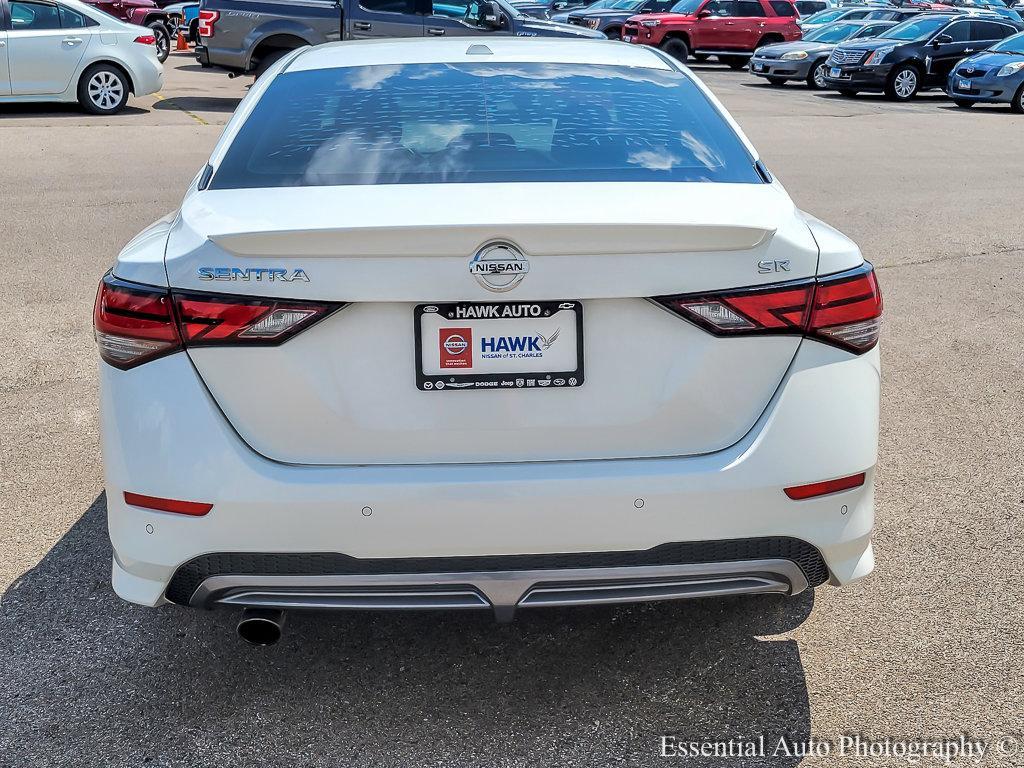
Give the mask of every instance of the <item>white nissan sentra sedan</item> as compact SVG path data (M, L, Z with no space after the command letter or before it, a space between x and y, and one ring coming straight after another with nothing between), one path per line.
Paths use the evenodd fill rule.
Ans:
M149 28L128 24L77 0L10 0L0 3L0 104L10 102L79 102L83 109L94 114L111 115L123 109L130 95L141 96L156 92L163 86L163 68L158 58L155 33ZM8 11L6 27L4 21L4 8Z
M878 432L880 295L874 272L850 239L797 209L722 106L690 72L656 50L617 43L491 39L341 43L297 50L275 64L248 92L176 213L148 228L126 247L100 285L94 313L101 363L102 421L114 590L133 603L245 607L240 633L251 642L273 643L288 609L484 609L507 621L519 609L748 593L787 593L860 579L872 570L873 484Z

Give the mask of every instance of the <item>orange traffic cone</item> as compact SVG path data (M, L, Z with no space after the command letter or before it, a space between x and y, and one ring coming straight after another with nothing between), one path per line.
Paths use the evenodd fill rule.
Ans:
M188 43L186 39L186 33L180 30L177 35L177 40L175 50L177 52L185 51L189 51L189 47Z

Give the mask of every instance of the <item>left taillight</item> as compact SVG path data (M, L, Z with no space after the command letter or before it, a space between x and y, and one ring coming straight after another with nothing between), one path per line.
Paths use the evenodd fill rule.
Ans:
M799 334L860 354L872 348L878 342L883 306L882 298L872 266L866 262L861 267L845 272L812 279L732 291L657 297L655 301L712 333L721 336Z
M121 280L108 274L101 280L94 310L94 327L101 358L115 367L128 369L183 348L202 346L270 346L282 343L342 306L338 303L300 301L200 293L180 293Z
M122 369L127 369L181 349L181 340L174 316L171 296L167 290L125 282L108 274L101 280L94 307L94 329L100 355L105 362Z

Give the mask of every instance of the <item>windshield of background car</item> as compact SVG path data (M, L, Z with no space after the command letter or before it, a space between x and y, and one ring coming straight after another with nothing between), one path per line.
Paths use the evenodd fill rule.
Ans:
M634 67L539 63L368 65L292 72L275 77L231 143L210 184L211 189L378 184L569 181L662 181L763 183L743 142L700 89L681 72Z
M993 51L1009 53L1016 53L1024 56L1024 33L1020 33L1004 39L997 43L991 46L988 50Z
M884 33L883 38L906 41L915 41L929 37L934 33L949 23L949 17L933 17L921 17L905 21L891 28Z
M860 29L860 26L853 24L836 23L821 27L803 36L803 40L812 42L831 43L838 42L850 38L854 33Z
M689 15L695 14L702 4L704 0L679 0L681 1L672 6L669 12L674 13Z
M819 24L829 22L837 18L845 12L841 10L828 10L826 11L821 11L810 16L805 19L805 23L810 24Z

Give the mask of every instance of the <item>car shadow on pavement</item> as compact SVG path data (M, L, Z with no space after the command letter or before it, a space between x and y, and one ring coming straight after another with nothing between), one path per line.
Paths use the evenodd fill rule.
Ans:
M87 112L77 103L29 102L31 103L8 103L0 105L0 120L6 117L35 117L39 118L56 117L71 117L88 120L103 120L110 119L112 115L94 115ZM113 117L119 117L146 114L149 110L127 105Z
M342 765L453 766L662 764L661 736L674 734L679 742L721 742L766 739L769 757L689 757L686 763L704 766L793 766L799 757L770 754L779 737L802 742L810 737L809 697L796 641L763 637L793 630L814 606L811 591L794 598L767 596L587 609L523 611L511 625L498 625L480 613L394 613L296 614L289 617L282 643L264 650L248 647L233 635L237 612L135 607L119 600L109 588L110 553L102 494L41 562L10 587L0 602L0 709L6 725L0 732L0 764L33 766L110 765Z
M241 101L241 97L199 97L181 96L161 99L155 102L153 108L159 110L182 110L188 112L205 112L232 113Z

